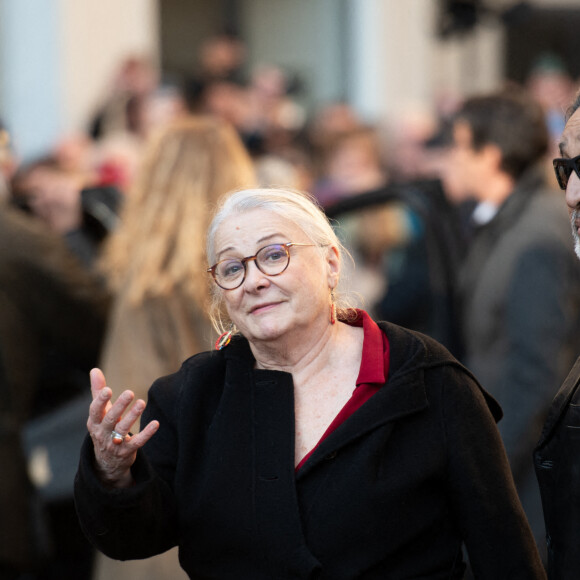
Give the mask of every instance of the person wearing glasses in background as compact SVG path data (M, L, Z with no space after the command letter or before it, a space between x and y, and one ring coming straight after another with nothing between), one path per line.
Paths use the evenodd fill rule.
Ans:
M540 493L531 458L553 398L580 349L580 272L565 229L568 219L560 197L545 184L544 161L548 143L548 135L543 110L523 89L510 86L492 93L477 95L466 100L454 118L450 173L464 194L471 193L478 203L472 215L473 233L459 273L459 287L465 355L462 360L500 405L504 414L499 426L519 495L544 560L545 530Z
M534 454L534 462L541 493L545 520L548 555L548 569L550 579L567 580L577 579L580 574L580 391L580 358L578 358L554 399ZM580 257L580 92L566 114L566 124L559 146L562 157L554 159L553 163L558 183L565 194L576 255Z
M342 255L341 245L321 209L307 195L285 190L258 189L233 192L222 204L208 229L207 252L214 284L214 320L225 329L214 350L187 359L177 373L158 379L149 390L147 406L127 390L115 401L99 369L91 372L93 397L76 484L76 503L82 526L96 546L114 559L143 558L179 545L181 565L192 578L247 579L289 579L464 578L463 542L478 579L533 579L546 577L514 486L495 421L502 415L498 405L479 385L473 376L433 339L386 322L376 323L363 311L349 308L338 292ZM132 424L143 413L140 433L131 435Z

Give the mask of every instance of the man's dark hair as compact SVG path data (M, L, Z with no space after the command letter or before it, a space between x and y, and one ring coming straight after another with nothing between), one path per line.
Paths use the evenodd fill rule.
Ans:
M465 101L455 118L455 122L466 122L472 131L472 145L475 150L480 150L487 145L494 144L501 150L502 160L501 169L517 180L526 169L538 162L547 153L548 143L548 132L543 111L540 105L523 90L518 87L510 87L495 93L473 97Z

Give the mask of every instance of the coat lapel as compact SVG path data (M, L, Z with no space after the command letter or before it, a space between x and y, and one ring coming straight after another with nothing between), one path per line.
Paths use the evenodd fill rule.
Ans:
M306 476L314 467L345 446L368 433L388 423L392 423L401 418L425 409L428 405L423 379L423 373L420 369L391 382L387 382L371 399L372 403L367 402L326 438L320 444L298 472L297 480Z
M565 410L573 395L576 386L580 380L580 356L576 361L570 372L556 395L552 404L539 441L535 449L537 449L543 446L549 438L552 432Z

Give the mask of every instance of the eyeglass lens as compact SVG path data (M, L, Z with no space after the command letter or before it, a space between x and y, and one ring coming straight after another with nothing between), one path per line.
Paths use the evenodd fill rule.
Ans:
M572 171L574 171L580 180L580 155L571 159L562 158L554 159L553 164L558 184L562 190L566 190Z
M241 260L239 259L224 260L218 264L215 270L216 282L225 289L233 289L241 284L245 276L246 263L254 259L259 270L268 275L277 275L282 273L287 267L289 260L289 254L286 246L278 244L273 244L260 249L255 256L248 257Z

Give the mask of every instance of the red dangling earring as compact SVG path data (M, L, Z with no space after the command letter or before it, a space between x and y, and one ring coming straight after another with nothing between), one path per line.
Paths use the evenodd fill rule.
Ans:
M331 294L330 317L330 322L333 326L335 324L337 320L336 313L336 305L334 301L334 292L335 291L331 290Z
M225 332L220 335L216 341L215 346L215 350L220 350L227 346L230 342L234 331L234 326L232 323L230 330Z

